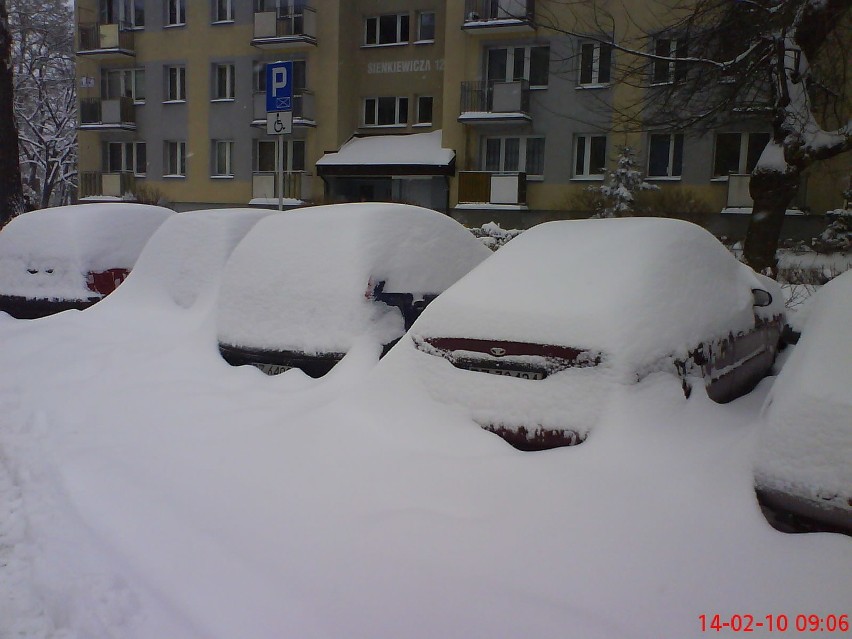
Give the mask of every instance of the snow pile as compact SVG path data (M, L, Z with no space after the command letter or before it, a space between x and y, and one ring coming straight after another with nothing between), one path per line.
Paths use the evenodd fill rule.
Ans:
M520 229L503 229L497 223L492 221L481 226L482 227L470 229L472 233L483 242L483 244L492 250L496 250L506 244L512 239L524 231Z
M123 285L102 304L104 308L126 303L125 297L137 304L157 305L163 302L185 308L191 307L200 298L218 294L219 280L223 268L233 249L257 221L273 212L262 209L237 208L194 211L176 214L166 221L151 238L139 257L134 270Z
M852 342L849 332L852 321L852 272L848 272L827 283L813 298L801 338L777 379L765 407L766 422L762 430L755 465L756 479L758 486L793 494L828 505L849 509L852 518L852 480L852 375Z
M143 247L153 232L172 214L171 210L160 207L140 204L111 203L56 207L29 212L14 218L0 233L0 294L19 296L34 299L58 299L79 300L98 296L86 287L86 277L89 272L100 272L110 269L132 269Z
M608 354L610 362L626 373L670 355L682 355L703 341L754 327L754 314L751 290L762 286L752 270L736 261L720 242L699 226L679 220L655 218L626 218L549 222L524 232L433 303L411 330L421 336L496 339L570 346Z
M431 132L401 135L382 135L350 139L337 152L327 153L316 163L318 167L325 166L352 165L403 165L426 166L448 166L456 155L452 149L442 148L442 130L436 130Z
M296 210L260 221L235 250L223 274L218 332L222 343L245 347L312 352L347 352L359 335L367 335L383 344L398 338L404 332L402 318L396 309L366 299L379 282L384 282L384 293L438 294L444 290L491 253L457 222L435 211L407 205L370 203L322 206Z

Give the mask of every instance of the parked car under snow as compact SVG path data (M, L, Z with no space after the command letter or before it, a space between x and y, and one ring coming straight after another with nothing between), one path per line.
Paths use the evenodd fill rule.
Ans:
M660 370L680 378L687 395L698 380L713 400L727 402L751 390L769 371L775 358L783 319L782 297L776 284L737 261L711 233L693 224L672 219L631 218L556 222L539 225L517 237L446 292L420 317L398 349L410 349L426 386L437 399L464 407L482 427L498 434L519 449L532 450L576 444L586 440L614 388L639 381Z
M15 217L0 233L0 309L19 319L32 319L71 309L85 309L109 294L126 278L150 236L172 214L171 210L156 206L125 203L106 203L66 206L37 210Z
M220 353L232 365L251 364L272 375L296 367L315 377L325 374L348 352L357 340L367 338L387 349L400 338L428 303L492 253L465 228L442 213L410 205L382 203L358 203L303 208L261 220L237 247L226 265L221 286L218 325Z
M815 296L800 339L774 383L764 409L764 421L756 449L755 480L758 498L773 525L786 531L836 531L852 535L852 391L852 339L849 334L852 323L852 272L846 272L828 283Z

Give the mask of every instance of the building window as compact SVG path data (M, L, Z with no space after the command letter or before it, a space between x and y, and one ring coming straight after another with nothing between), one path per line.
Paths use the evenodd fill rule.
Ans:
M165 155L164 162L165 170L164 177L177 177L186 175L186 142L182 141L165 141Z
M607 137L603 135L596 135L587 134L575 136L574 168L574 178L601 178L605 174L607 143Z
M511 81L528 80L530 87L547 87L549 80L549 66L550 50L549 46L494 48L488 50L486 62L486 78L490 81Z
M166 22L166 26L175 26L184 25L186 22L186 0L167 0Z
M682 81L686 75L686 63L677 59L686 57L688 53L686 39L675 39L657 38L655 42L654 55L664 59L655 59L652 68L652 84L668 84Z
M379 97L377 98L366 98L364 101L364 107L363 122L365 126L382 126L403 125L408 122L408 97Z
M213 153L213 168L212 175L219 177L234 177L232 162L233 154L234 142L229 140L213 140L211 145Z
M680 177L682 169L684 134L650 134L649 139L649 152L648 177Z
M106 142L103 148L103 173L133 172L137 177L144 177L147 171L146 142Z
M419 12L417 15L417 42L431 42L435 40L436 22L436 14L433 12Z
M611 68L612 46L608 44L595 42L595 43L581 43L580 68L580 85L597 85L608 84L611 79Z
M417 101L417 106L416 123L423 125L432 124L433 112L433 96L418 96Z
M484 155L483 170L494 172L523 172L531 176L542 176L544 172L544 149L545 137L493 137L484 139Z
M144 0L100 0L99 6L100 20L100 24L120 24L124 27L136 28L140 28L144 27L145 21Z
M285 140L284 147L284 169L286 173L301 172L305 170L305 140ZM257 140L256 145L254 171L262 173L276 172L276 142L272 140Z
M718 133L716 137L713 177L723 177L732 173L737 174L748 174L752 172L771 137L768 133Z
M166 68L166 102L186 101L186 71L184 66L171 66Z
M213 0L213 23L228 22L233 22L234 18L233 7L233 0Z
M235 66L232 64L213 64L214 80L214 100L233 100L235 96Z
M408 13L394 14L366 18L365 23L365 31L364 44L373 46L380 45L407 43L409 40L409 26L410 18Z
M145 71L141 68L137 69L103 69L101 77L101 96L106 99L115 99L123 97L131 97L135 103L145 103Z

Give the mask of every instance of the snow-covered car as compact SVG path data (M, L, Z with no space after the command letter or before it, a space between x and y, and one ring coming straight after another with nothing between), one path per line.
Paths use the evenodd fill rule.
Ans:
M49 208L25 213L13 219L0 233L0 309L19 319L32 319L71 309L85 309L113 291L126 278L149 238L172 213L170 209L148 205L124 203L95 203Z
M225 268L220 293L218 328L220 353L232 365L252 364L271 375L297 367L315 378L328 372L360 339L374 340L385 351L405 333L427 304L492 253L464 227L442 213L411 205L383 203L351 203L303 208L267 218L258 223L234 251Z
M581 443L589 435L614 388L637 382L660 370L680 378L687 396L698 382L716 402L727 402L751 390L769 372L776 355L783 316L782 296L776 284L737 261L717 239L697 225L673 219L628 218L553 222L538 225L514 239L446 292L420 317L395 350L406 350L429 392L441 401L463 407L485 429L497 433L518 449L534 450Z
M755 482L758 498L773 525L783 530L798 531L837 531L852 535L852 391L852 340L849 333L852 326L852 271L848 271L829 282L816 294L800 338L776 379L764 406L764 419L757 444L755 462Z

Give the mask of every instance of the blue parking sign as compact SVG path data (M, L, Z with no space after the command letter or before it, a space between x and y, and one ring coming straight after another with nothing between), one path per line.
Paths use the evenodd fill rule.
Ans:
M266 109L267 113L285 111L292 111L292 75L293 65L292 61L269 63L266 68Z

